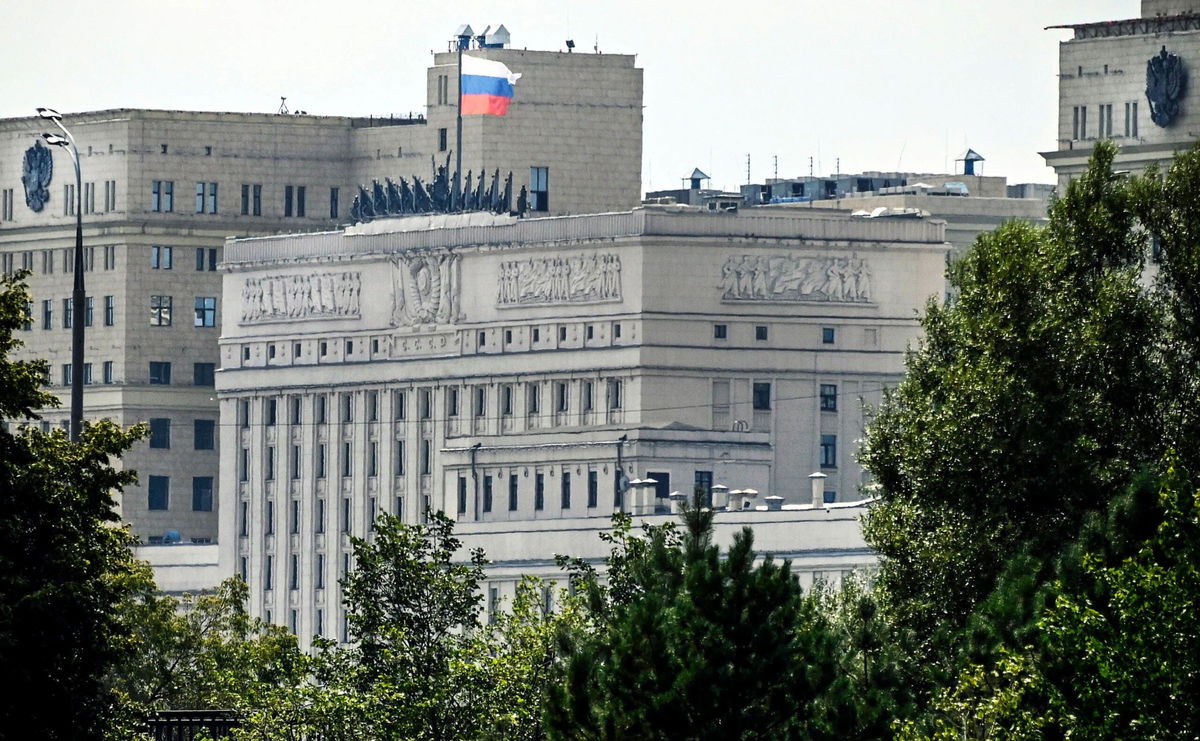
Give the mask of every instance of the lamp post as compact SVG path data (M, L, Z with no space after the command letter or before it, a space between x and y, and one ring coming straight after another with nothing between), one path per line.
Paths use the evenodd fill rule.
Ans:
M82 187L79 155L73 136L63 124L61 114L50 108L38 108L37 113L41 118L53 122L66 136L44 132L42 136L48 144L66 149L71 157L75 169L76 185L75 193L76 231L74 258L74 284L72 296L72 339L70 431L70 441L77 442L81 434L83 411L83 379L85 303L83 244L82 233Z

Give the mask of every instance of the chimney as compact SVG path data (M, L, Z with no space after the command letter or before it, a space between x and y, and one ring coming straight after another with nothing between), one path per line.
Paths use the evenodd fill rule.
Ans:
M729 488L722 484L718 484L711 487L710 491L712 496L712 507L714 510L727 509L729 503L728 496Z
M671 510L673 514L678 514L682 512L683 507L687 500L687 495L679 491L673 491L668 495L671 503Z
M784 497L777 495L769 495L764 498L768 511L781 511Z
M811 482L812 502L812 507L815 509L824 507L824 492L826 475L819 472L813 472L809 477Z

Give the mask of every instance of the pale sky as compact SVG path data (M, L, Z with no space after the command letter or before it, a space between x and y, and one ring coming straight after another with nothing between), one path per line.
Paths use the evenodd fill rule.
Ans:
M746 181L747 154L755 183L777 174L782 177L808 175L810 155L817 174L862 170L944 171L968 145L985 156L984 175L1006 175L1010 182L1053 182L1037 152L1055 147L1057 46L1070 32L1042 29L1048 25L1137 17L1138 0L759 0L753 3L665 0L352 1L269 0L0 0L0 117L31 115L39 105L67 112L119 107L274 112L285 94L290 107L315 114L358 115L423 112L426 68L460 22L480 28L505 23L517 48L563 50L566 37L575 39L578 52L634 53L645 78L643 176L645 189L673 188L697 165L711 175L713 186L733 189Z

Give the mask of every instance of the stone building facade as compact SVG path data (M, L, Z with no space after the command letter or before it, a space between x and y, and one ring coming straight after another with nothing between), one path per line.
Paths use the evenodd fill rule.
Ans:
M1059 66L1058 140L1056 149L1041 154L1059 176L1060 193L1070 179L1083 172L1096 141L1110 138L1121 147L1117 162L1119 168L1139 172L1149 165L1169 161L1176 152L1191 147L1200 131L1200 107L1195 79L1200 75L1200 0L1142 0L1139 18L1062 26L1073 31L1072 39L1060 43Z
M218 270L227 236L329 230L346 223L356 186L387 177L429 176L432 158L444 159L442 133L448 126L453 147L454 94L437 78L454 74L451 55L436 55L430 71L427 116L375 118L118 109L66 115L80 148L87 293L91 306L86 315L85 417L106 417L125 425L148 421L153 435L123 461L140 472L139 484L126 489L121 511L142 540L212 541L217 534L219 416L212 382L218 363L217 339L225 309ZM513 171L515 189L528 185L535 167L544 173L546 214L627 209L639 202L642 76L630 56L487 49L471 53L502 59L523 76L508 117L468 117L465 127L465 168ZM75 178L68 152L36 143L49 122L31 117L0 120L0 273L28 270L33 300L23 354L50 361L49 387L65 400L69 395L71 270L75 220ZM22 179L25 156L31 148L51 157L54 169L43 199L35 192L28 202ZM46 426L66 423L66 407L45 414Z
M944 223L930 220L867 220L775 212L750 215L649 208L607 214L529 219L477 215L389 220L329 233L230 240L225 247L223 321L218 389L221 408L221 569L245 575L252 588L251 610L283 623L293 609L302 640L327 627L340 607L337 580L350 565L349 536L364 536L380 511L414 521L439 508L472 527L516 542L533 530L566 520L609 517L616 507L647 515L668 510L671 494L724 485L784 504L809 503L809 474L824 472L830 501L856 500L866 481L853 453L869 405L902 376L904 350L917 334L916 310L943 289Z

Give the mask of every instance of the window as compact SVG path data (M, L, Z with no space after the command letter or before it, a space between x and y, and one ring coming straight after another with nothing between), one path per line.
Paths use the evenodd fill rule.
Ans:
M276 459L274 446L269 446L265 448L264 467L264 480L271 481L275 479L275 461Z
M713 335L714 339L727 339L727 324L713 324Z
M76 202L75 191L75 186L69 184L64 186L63 192L64 196L63 201L63 215L67 216L71 216L75 215Z
M167 510L169 505L169 477L165 476L156 476L152 475L148 477L148 510Z
M324 554L317 554L316 559L316 567L314 571L314 589L324 589L325 579L325 558ZM318 626L321 624L320 616L322 611L318 610ZM320 635L320 626L317 629L317 635Z
M353 397L351 393L341 394L341 421L344 423L351 423L353 420L353 412L354 408L353 403Z
M211 420L195 419L193 425L194 450L215 450L215 421Z
M531 167L529 202L530 211L545 212L549 210L548 167Z
M0 218L6 221L10 221L14 220L14 189L8 188L3 190L2 196L2 213L0 213Z
M330 189L330 199L329 218L335 220L339 218L339 188L334 187Z
M151 246L151 265L152 269L159 269L168 270L173 268L173 248L169 246Z
M217 195L218 191L218 187L216 183L208 183L207 187L208 191L207 202L208 200L208 213L212 214L216 214L218 209L217 210L218 199Z
M567 338L567 328L564 326L559 326L559 342L565 342Z
M445 128L438 128L438 152L446 152L448 148L448 130Z
M341 518L342 530L343 533L351 533L351 501L350 497L343 497L342 502L342 514Z
M694 472L694 490L700 495L701 499L708 506L712 506L711 495L711 491L713 483L713 475L711 471L698 470Z
M820 437L820 466L824 468L837 468L837 436L830 434L822 434Z
M758 341L766 341L768 338L768 327L765 325L757 325L755 328L755 339Z
M74 318L74 307L72 298L66 298L62 300L63 313L62 318L62 328L73 328Z
M264 571L264 591L270 591L273 589L273 572L274 560L272 555L267 555L265 560ZM270 611L266 610L265 620L269 623L271 622Z
M63 364L61 367L61 375L62 381L61 385L66 386L71 386L73 381L72 364Z
M1072 140L1082 140L1087 138L1087 106L1074 106L1072 114Z
M1138 138L1138 122L1137 118L1138 110L1138 101L1133 101L1125 103L1125 115L1124 136L1132 138Z
M149 447L153 449L168 449L171 447L170 440L171 419L167 418L151 418L149 421L150 432L149 441Z
M267 500L265 504L265 534L270 535L274 534L274 512L275 514L274 503L272 500Z
M241 194L241 214L245 215L262 216L262 211L261 206L262 188L262 184L243 184Z
M486 331L479 331L477 337L477 346L481 349L485 347L486 341Z
M394 398L394 420L401 421L406 419L406 393L402 391L396 391Z
M544 509L545 482L543 473L537 473L535 476L535 490L534 509L539 511Z
M110 295L104 297L104 326L113 326L115 323L115 296Z
M290 499L289 524L289 532L292 534L299 534L300 530L300 500L296 499Z
M588 491L587 498L587 506L594 509L598 503L598 472L593 470L588 470L587 487Z
M476 386L474 390L473 415L476 418L484 417L486 413L486 387L482 386Z
M431 472L431 441L427 440L422 440L421 445L421 450L420 471L421 475L429 475Z
M395 447L394 476L405 476L405 440L397 440Z
M112 384L114 381L114 365L113 361L104 361L102 365L102 382L105 384Z
M169 385L171 382L171 362L149 361L149 383L153 385Z
M1098 129L1098 138L1111 138L1113 132L1112 127L1112 104L1102 104L1099 106Z
M265 401L264 418L264 425L271 427L275 426L277 422L277 417L278 405L276 399L269 399Z
M837 411L838 388L836 384L820 384L820 411Z
M195 213L205 213L205 183L199 181L196 185L195 208Z
M22 327L23 331L31 331L33 327L33 305L32 301L26 301L24 306Z
M420 419L425 420L430 419L432 403L431 402L431 393L429 389L421 389L419 393L419 415Z
M152 295L150 298L150 326L171 326L172 322L172 296Z
M592 340L594 337L594 326L590 324L585 326L585 340Z
M831 327L825 327L821 329L822 344L834 344L836 340L836 329Z
M193 363L194 375L194 386L213 387L215 384L215 363Z
M217 299L214 297L195 297L195 310L194 327L215 327L216 305Z
M764 382L757 382L752 384L752 408L755 410L771 410L771 384Z
M540 341L540 328L533 328L532 333L532 340L535 344Z
M315 528L316 534L324 534L326 526L326 504L323 498L316 499Z
M84 385L91 385L93 382L93 375L92 371L93 367L93 363L83 363L83 379L82 381Z
M582 407L585 412L594 410L594 385L592 381L585 381L582 386Z
M244 482L248 481L250 468L249 449L247 448L241 448L240 452L239 481Z
M351 477L353 473L352 442L343 442L342 451L342 462L341 475L344 477Z
M249 533L249 501L241 501L239 509L239 533L240 537L248 537ZM243 570L243 579L245 578Z
M209 476L203 476L199 477L193 477L192 507L193 511L210 512L213 508L213 477Z
M105 186L104 209L106 212L116 210L116 180L110 180L105 182Z
M540 409L540 389L536 383L531 383L527 385L528 405L528 411L531 415L539 413Z
M459 389L456 387L451 387L447 389L447 417L457 417L459 414Z
M48 330L53 328L53 300L47 299L42 301L42 329Z
M493 491L493 478L489 475L485 475L483 483L483 496L482 511L486 513L492 511Z
M507 384L502 387L501 398L501 412L502 416L510 416L513 412L513 385Z
M306 186L296 186L296 217L306 217Z
M460 516L466 513L467 505L467 478L459 475L457 487L457 512Z
M174 185L173 181L167 181L153 180L152 185L151 211L156 212L173 212L173 203Z
M571 506L571 473L563 470L561 477L561 509L568 510Z
M318 395L314 397L314 416L316 424L325 424L327 420L327 398L323 395Z
M93 297L85 297L84 310L84 327L92 327L94 320L94 306Z
M299 480L301 477L302 460L301 449L298 445L291 446L290 469L290 476L291 480Z
M621 338L622 334L622 328L620 323L614 323L613 328L613 338L616 339Z
M619 380L609 380L608 385L609 409L614 410L621 409L623 404L622 393L622 382Z
M284 200L283 213L284 217L292 217L294 209L294 186L290 185L286 185L284 192Z
M372 478L377 476L378 466L378 443L374 441L369 442L367 462L367 476Z
M204 271L205 267L205 252L207 251L203 248L195 248L195 271Z
M569 405L569 385L565 382L559 382L555 384L555 410L560 413L568 411Z
M516 511L518 508L518 476L512 473L509 477L509 498L508 507L509 511Z

